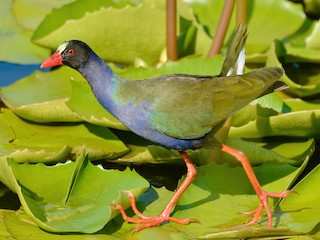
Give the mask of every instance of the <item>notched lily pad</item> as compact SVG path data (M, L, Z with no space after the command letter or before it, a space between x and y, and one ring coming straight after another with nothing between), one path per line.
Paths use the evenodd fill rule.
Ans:
M35 32L32 39L35 43L55 50L60 44L66 40L73 39L80 39L88 44L104 59L109 61L128 64L133 63L136 57L142 58L148 63L153 64L157 62L162 51L165 46L165 18L164 3L155 1L141 1L144 3L139 5L140 1L104 1L98 0L95 1L81 0L61 7L63 8L53 10L44 20Z
M206 239L210 238L223 239L238 237L255 236L268 237L275 236L287 236L305 234L301 229L289 229L286 225L272 229L265 230L266 218L264 214L256 226L233 229L227 227L244 224L251 218L238 212L254 210L258 204L258 200L246 175L242 167L230 167L226 164L218 165L214 163L207 166L197 167L197 177L179 200L172 214L173 217L184 218L194 218L200 221L200 223L192 223L188 225L182 225L171 222L162 226L157 229L146 229L135 234L137 239L149 238L153 234L159 233L163 239L169 239L179 235L183 238L200 239ZM304 166L298 168L285 164L271 163L273 164L264 164L253 168L264 190L274 192L286 190L291 185ZM152 216L158 214L165 205L166 201L173 195L167 190L163 188L161 189L155 189L156 194L151 195L143 195L144 202L139 203L139 209L145 208L145 214ZM281 223L281 217L282 211L278 210L274 215L273 223L278 223L275 219L279 216ZM124 223L123 228L129 227L127 223ZM276 198L273 204L277 204L278 200ZM270 205L272 209L272 200L270 200ZM152 201L155 197L156 196L157 201ZM151 204L146 204L145 202L152 202ZM186 236L182 237L181 233Z
M48 56L51 52L49 50L36 45L31 43L30 39L32 35L32 32L21 28L14 17L11 10L12 0L2 0L0 3L0 13L1 17L0 26L0 61L4 61L9 62L23 64L36 64L41 62L41 60ZM25 8L24 11L28 11Z
M267 61L266 66L276 66L284 68L285 72L281 79L281 80L290 87L285 91L294 96L303 97L310 97L318 95L320 92L320 76L318 73L320 58L320 50L300 49L296 49L285 46L279 41L274 41L269 49Z
M43 164L17 164L14 160L10 159L8 161L9 166L16 181L16 191L24 209L33 219L39 226L45 230L53 232L75 232L92 233L99 230L118 213L110 204L115 203L119 203L126 207L130 206L127 196L120 194L120 190L130 190L134 195L138 197L149 187L149 183L137 173L128 169L121 172L117 170L104 170L98 166L91 165L83 150L79 154L75 162L69 162L54 166L46 166ZM27 170L28 174L24 174Z
M319 200L319 193L317 189L320 183L320 165L318 165L293 188L300 194L293 194L282 200L278 208L285 213L281 217L280 226L286 225L290 228L305 232L309 232L315 228L320 222L320 206L318 202Z
M61 68L50 72L44 72L36 71L31 75L20 80L9 86L0 89L0 96L4 103L13 111L20 116L26 119L38 122L79 122L82 120L70 110L65 104L68 100L72 91L69 79L82 79L82 76L77 72L69 68Z
M106 128L93 125L87 123L42 125L36 124L23 120L7 109L2 109L2 113L0 113L0 129L1 133L0 138L0 159L14 158L18 162L40 162L52 163L60 161L65 161L69 156L78 153L82 145L86 145L90 160L101 159L113 159L129 151L127 147L112 133Z

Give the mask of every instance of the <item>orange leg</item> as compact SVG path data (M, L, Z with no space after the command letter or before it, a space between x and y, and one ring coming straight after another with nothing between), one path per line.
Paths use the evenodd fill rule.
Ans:
M265 208L267 214L268 220L268 228L272 228L272 215L271 210L268 204L268 198L271 197L282 198L287 197L289 193L293 192L295 191L290 190L278 193L265 192L262 188L251 166L249 161L242 151L240 151L232 148L223 144L222 147L222 151L223 151L231 155L237 159L242 165L255 191L259 199L260 203L257 209L254 210L249 212L245 212L244 214L254 214L254 215L253 219L249 222L241 226L249 226L255 224L259 219L261 215L263 208Z
M186 152L181 152L182 157L187 167L187 174L185 179L177 190L172 198L161 213L157 216L151 217L144 216L137 208L135 199L133 194L128 191L126 191L129 197L131 202L131 206L134 212L139 218L139 219L129 217L122 206L118 204L114 204L115 208L120 211L124 220L133 223L140 224L142 225L134 228L135 231L139 231L143 229L152 227L160 225L165 222L174 222L182 224L188 224L191 222L196 222L197 220L191 218L185 219L174 218L170 216L171 213L174 207L181 196L195 178L196 174L196 169L194 165L189 158Z

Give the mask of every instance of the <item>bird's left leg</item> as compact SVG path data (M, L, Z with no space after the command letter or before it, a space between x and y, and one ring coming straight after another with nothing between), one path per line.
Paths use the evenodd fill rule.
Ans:
M248 159L243 152L240 151L223 144L222 147L222 151L227 153L231 155L237 159L242 165L255 191L259 199L260 203L257 209L254 210L249 212L245 212L244 214L254 214L254 215L253 219L249 222L241 226L247 226L255 224L258 221L263 209L263 207L266 211L268 219L268 228L272 228L272 215L271 210L268 204L268 198L271 197L279 198L283 198L287 197L289 193L293 192L295 191L289 190L282 192L277 193L267 192L263 190L252 168Z
M134 228L135 231L139 231L143 229L152 227L160 225L165 222L174 222L182 224L188 224L191 222L196 222L197 220L190 218L186 219L182 219L171 217L170 215L179 199L184 192L192 182L196 175L196 169L194 165L189 158L186 152L181 152L181 155L187 167L187 174L185 179L177 190L169 202L163 210L158 216L150 217L145 216L137 209L136 205L136 201L133 194L127 191L129 197L131 202L131 206L133 211L140 219L133 218L128 216L127 215L124 209L121 205L116 204L112 205L118 210L119 210L124 220L133 223L140 224L142 225Z

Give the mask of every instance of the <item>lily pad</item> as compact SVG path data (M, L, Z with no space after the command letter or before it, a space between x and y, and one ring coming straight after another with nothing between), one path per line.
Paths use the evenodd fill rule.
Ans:
M251 141L245 140L238 138L228 137L226 141L227 145L240 150L245 153L249 160L252 165L255 166L265 163L286 163L295 166L300 166L306 158L311 157L314 151L315 145L315 141L312 139L305 140L303 139L295 139L290 141L279 138L268 139L258 139L255 141ZM238 161L228 154L223 153L222 162L226 161L230 164L235 165L241 165Z
M275 228L271 229L266 229L262 227L267 223L264 215L262 216L258 226L230 229L230 226L240 225L250 220L251 218L238 212L253 210L258 204L258 200L246 175L241 167L230 168L226 163L222 165L212 164L196 168L198 173L196 178L179 200L172 215L179 218L196 218L200 223L192 223L188 225L182 225L174 223L165 224L157 228L146 229L140 232L134 234L134 239L148 239L157 234L164 239L192 239L199 238L222 239L247 237L286 236L299 235L307 233L299 229L290 229L285 226L277 227L277 217L281 223L282 211L278 209L274 214L274 220ZM282 191L288 189L306 164L299 168L293 167L286 164L266 164L253 168L263 188L267 191ZM168 190L162 188L148 191L138 202L138 208L142 210L148 216L152 216L160 213L172 195ZM106 226L109 226L121 224L121 219L115 218L116 223L110 223ZM133 225L124 222L122 225L123 230ZM123 233L121 228L118 234Z
M105 224L113 218L117 213L110 204L114 203L118 203L128 207L130 202L120 194L120 190L130 190L134 195L139 196L149 187L149 183L138 174L128 169L122 172L115 170L104 170L91 164L85 156L83 150L78 156L75 162L70 162L56 166L46 166L42 164L31 165L29 164L18 164L13 160L8 161L9 166L15 179L16 191L24 209L40 227L47 231L56 232L76 232L93 233L103 228ZM3 160L1 164L7 164ZM28 171L28 176L24 173Z
M12 4L12 0L4 0L0 2L0 13L1 17L0 26L0 61L12 62L22 64L34 64L39 63L46 57L50 54L49 50L33 44L30 40L33 32L26 30L22 29L16 21L12 14L11 8Z
M133 63L136 57L142 58L150 64L157 63L161 53L165 46L165 7L164 2L152 1L143 1L143 3L130 1L109 1L97 0L93 1L89 0L80 0L62 7L62 8L53 10L44 20L37 29L34 34L32 39L35 43L55 50L60 44L66 40L75 39L80 39L88 44L104 59L109 61L127 64Z
M320 35L320 21L317 21L313 30L309 37L306 40L306 44L307 48L314 49L320 49L320 46L318 41L316 40L319 39Z
M319 123L320 115L320 110L304 110L271 116L261 116L257 113L256 119L251 121L244 125L230 128L230 136L235 137L241 137L245 136L248 138L257 138L275 136L305 137L306 138L318 137L320 133L320 127Z
M7 109L2 109L0 116L1 141L0 150L0 159L3 160L10 158L14 158L18 162L31 162L35 163L40 162L53 163L61 161L66 161L70 155L77 154L84 144L86 145L90 160L101 159L113 159L127 152L128 148L113 134L106 128L93 125L88 123L84 124L67 124L39 125L23 120Z
M72 91L69 79L83 79L79 73L69 68L61 68L51 72L44 72L36 71L31 75L20 80L9 86L0 89L0 96L3 102L13 111L20 116L26 119L38 122L81 122L82 120L67 107L65 103L67 102L71 95L71 91Z
M41 239L52 240L62 240L66 239L71 240L88 240L88 235L79 233L80 234L70 234L66 235L60 234L54 234L44 231L35 224L34 222L22 209L16 212L16 211L4 209L0 209L0 237L4 239L20 239L37 240ZM95 234L91 234L90 236L92 240L118 240L118 238L110 236L102 235L99 233Z
M53 8L57 8L74 1L76 0L63 0L57 1L53 0L45 1L46 2L39 0L14 0L13 3L12 7L12 11L15 17L16 21L20 24L22 28L32 31L34 31L42 21L45 17L52 9Z
M305 97L317 96L320 92L320 77L317 71L319 67L320 55L320 51L304 49L301 49L297 54L297 51L293 52L291 51L294 49L290 48L286 49L284 45L279 41L274 41L270 48L266 65L269 66L276 66L284 68L286 72L281 79L281 80L290 87L285 91L294 96ZM298 53L304 52L303 58ZM293 62L292 56L296 57Z
M300 194L294 194L281 201L279 208L284 214L280 218L279 226L286 226L292 229L296 229L307 233L314 229L316 225L320 224L320 207L318 203L319 195L316 190L320 183L320 165L318 165L293 188Z

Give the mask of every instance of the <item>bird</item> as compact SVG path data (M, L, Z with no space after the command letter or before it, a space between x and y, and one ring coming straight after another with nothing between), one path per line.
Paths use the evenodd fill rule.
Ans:
M171 150L179 152L187 168L187 175L175 192L172 198L158 216L145 216L136 208L136 199L132 193L126 191L130 200L132 209L138 218L129 217L121 205L115 203L114 207L119 210L124 220L137 225L134 229L136 231L161 225L168 222L174 222L182 224L188 224L197 220L192 218L182 219L172 217L171 214L178 200L196 177L196 167L188 157L187 150L192 150L204 148L218 148L236 158L242 165L259 199L259 205L255 210L245 213L254 215L251 221L239 226L249 226L257 223L264 208L268 218L268 228L272 228L272 216L268 201L269 197L283 198L288 196L291 190L277 193L267 192L263 190L245 154L240 151L217 141L214 136L228 118L255 99L269 92L276 84L284 72L282 68L276 67L264 67L239 76L239 67L244 61L244 51L247 34L247 26L239 26L235 32L227 52L220 75L215 76L183 74L170 74L135 80L126 79L117 74L85 43L79 40L72 40L62 43L53 54L41 64L41 68L45 68L66 65L78 71L88 82L98 102L129 129L136 134L156 144Z

